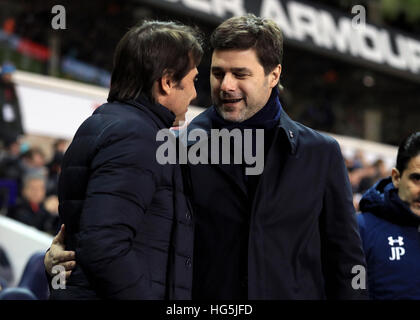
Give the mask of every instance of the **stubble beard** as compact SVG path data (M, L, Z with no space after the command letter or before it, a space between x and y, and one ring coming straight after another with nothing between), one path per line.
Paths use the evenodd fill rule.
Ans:
M231 111L229 110L233 110L233 108L227 107L228 108L222 106L221 102L219 102L214 104L219 114L223 119L228 121L240 123L250 118L256 114L261 108L255 107L251 107L245 103L243 107L233 116Z

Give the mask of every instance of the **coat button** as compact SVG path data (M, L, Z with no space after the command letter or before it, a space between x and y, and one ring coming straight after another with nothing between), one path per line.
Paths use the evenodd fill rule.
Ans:
M191 216L192 217L190 212L188 211L187 210L186 217L187 220L191 220Z
M289 132L290 138L293 138L294 136L292 131L290 129Z
M192 261L190 257L187 257L185 264L187 268L190 268L192 265Z

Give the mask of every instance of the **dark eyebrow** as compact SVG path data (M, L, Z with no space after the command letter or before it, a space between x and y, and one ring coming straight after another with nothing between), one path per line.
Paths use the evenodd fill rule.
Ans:
M212 72L219 71L225 71L220 67L212 67L211 70Z
M232 72L243 73L251 73L251 70L245 67L241 67L243 68L232 68L231 70Z
M231 68L230 70L231 72L240 73L252 73L251 70L245 67L241 67L237 68ZM225 72L225 70L224 69L220 67L215 66L211 68L212 73L213 72Z

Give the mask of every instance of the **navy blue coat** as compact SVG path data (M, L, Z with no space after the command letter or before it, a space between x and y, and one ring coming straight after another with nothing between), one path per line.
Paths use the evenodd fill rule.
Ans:
M241 287L245 287L248 299L364 299L367 295L366 290L355 290L352 286L352 268L356 265L366 266L352 201L352 193L347 173L338 143L332 138L317 132L293 121L282 111L273 141L265 159L265 165L253 199L248 198L241 165L231 164L189 164L189 182L191 187L195 221L194 274L193 299L242 299ZM194 119L188 127L189 132L194 129L209 131L212 127L210 114L215 110L211 107Z
M66 290L52 290L51 299L93 299L100 298L123 299L190 299L192 282L193 227L189 207L183 192L183 180L179 165L160 165L156 159L156 151L159 145L155 138L158 130L170 127L175 119L174 114L161 105L152 105L145 97L135 101L107 103L98 108L80 127L64 157L59 183L59 214L66 227L66 250L76 250L76 266L66 284Z
M419 270L420 260L420 217L415 215L410 209L408 205L399 198L397 189L393 186L391 178L387 178L379 181L364 194L360 204L361 214L357 216L364 248L366 255L369 285L369 294L372 299L386 300L395 299L420 299L420 274Z

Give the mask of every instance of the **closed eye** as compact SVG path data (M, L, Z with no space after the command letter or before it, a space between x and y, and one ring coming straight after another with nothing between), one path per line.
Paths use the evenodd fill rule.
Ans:
M416 182L420 182L420 174L416 173L414 173L410 175L410 179Z
M241 79L246 77L248 75L246 74L235 73L235 75L234 73L235 77Z
M213 72L212 74L215 78L220 79L224 77L224 73L218 72Z

